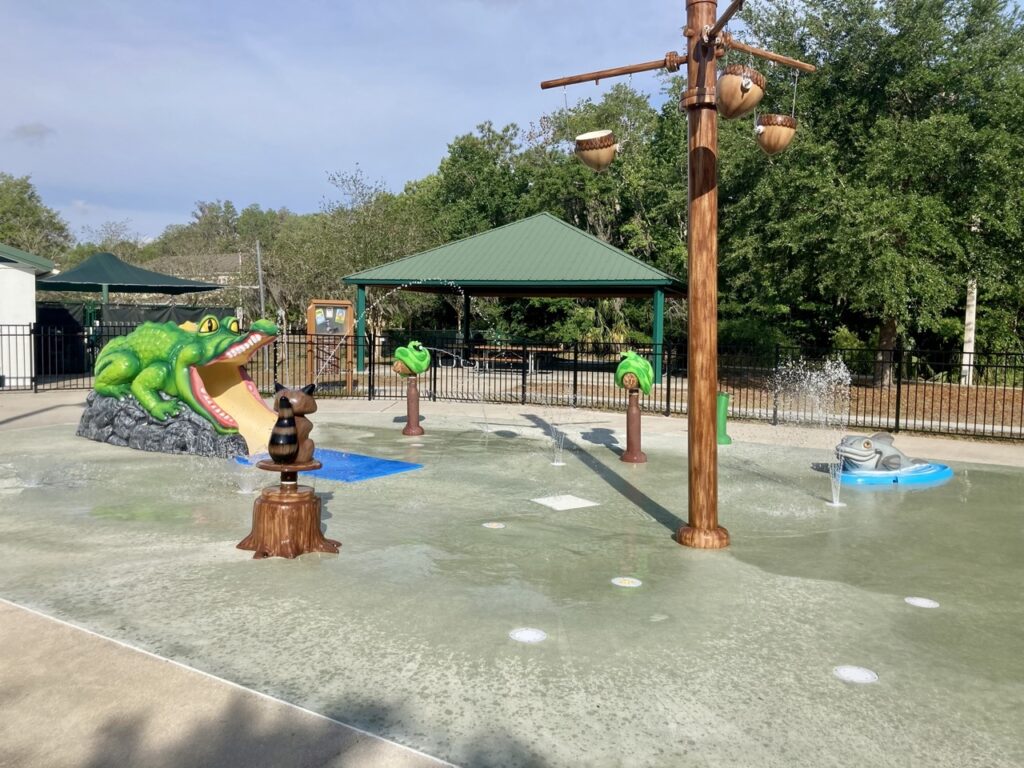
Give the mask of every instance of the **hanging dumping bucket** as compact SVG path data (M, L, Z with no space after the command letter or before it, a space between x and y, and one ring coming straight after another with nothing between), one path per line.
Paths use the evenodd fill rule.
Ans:
M717 392L717 445L728 445L732 444L732 440L728 435L726 430L727 426L727 420L730 395L724 392Z

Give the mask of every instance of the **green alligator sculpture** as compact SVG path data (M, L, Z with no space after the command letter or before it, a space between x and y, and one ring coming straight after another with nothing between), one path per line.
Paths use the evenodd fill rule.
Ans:
M418 341L410 341L407 346L398 347L394 353L398 363L404 364L409 373L405 373L396 363L395 370L401 375L406 376L413 375L418 376L427 370L430 366L431 358L429 351Z
M206 315L199 322L182 324L145 322L125 336L115 338L105 345L96 359L94 389L101 395L122 399L130 392L153 418L163 422L174 416L186 405L209 422L219 434L241 433L247 441L260 439L272 427L275 416L266 405L244 367L256 350L272 342L278 332L277 325L267 320L255 320L248 332L242 333L238 318ZM250 447L254 450L267 441L263 439Z
M625 387L623 381L626 374L632 374L636 377L639 387L645 395L650 395L653 381L653 369L651 363L645 358L639 355L634 351L630 350L624 353L615 373L615 384L619 387Z

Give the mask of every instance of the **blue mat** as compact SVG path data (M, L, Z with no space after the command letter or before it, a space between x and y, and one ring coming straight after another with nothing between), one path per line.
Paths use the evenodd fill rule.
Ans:
M315 452L315 459L322 463L322 468L313 472L305 473L320 478L350 483L399 473L422 468L423 465L401 461L384 459L370 456L317 448ZM236 457L237 463L254 465L260 460L269 458L268 453L250 457Z

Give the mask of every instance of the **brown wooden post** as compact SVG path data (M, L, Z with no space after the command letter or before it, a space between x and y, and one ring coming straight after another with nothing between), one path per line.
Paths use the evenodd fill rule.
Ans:
M424 430L419 423L419 395L416 375L409 375L407 378L407 421L406 426L402 429L402 434L406 436L420 436L424 434Z
M628 463L647 463L647 457L641 447L641 410L639 404L640 389L628 388L628 395L626 441L626 447L624 452L620 457L620 461ZM626 378L633 374L627 374ZM632 383L636 381L634 376Z
M717 451L716 428L717 364L717 233L718 229L716 67L714 40L703 42L702 31L716 23L717 4L716 0L687 0L688 55L687 60L688 89L680 100L688 115L688 478L688 524L679 529L676 541L686 546L714 549L726 547L729 542L728 532L717 524Z

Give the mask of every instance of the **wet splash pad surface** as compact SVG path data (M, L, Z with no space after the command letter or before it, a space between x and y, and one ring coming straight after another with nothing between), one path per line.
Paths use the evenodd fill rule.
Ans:
M350 483L382 477L413 470L420 469L424 465L328 449L318 449L315 454L315 458L322 463L322 468L312 472L302 472L302 478L313 477ZM269 454L261 454L251 457L237 457L235 461L244 465L253 466L260 460L269 458Z
M501 436L475 428L432 430L419 446L366 418L362 423L317 425L317 443L424 467L359 484L316 483L324 499L326 533L345 542L341 554L259 562L233 547L249 529L253 496L238 493L234 466L218 460L145 454L75 439L58 427L7 433L0 462L0 596L461 764L522 766L837 765L902 766L912 762L1009 766L1024 763L1016 714L1024 704L1018 637L1024 537L1019 501L1024 494L1021 471L963 465L943 488L892 494L843 489L844 509L827 509L828 479L806 468L821 452L737 444L720 453L720 515L733 536L731 549L713 554L680 548L668 538L685 499L685 438L645 436L646 465L623 465L611 449L579 437L595 425L566 426L565 467L550 466L551 443L528 424L502 427ZM863 687L842 682L832 672L843 665L870 668L879 680ZM587 499L596 505L555 511L532 499L566 495ZM524 627L545 633L540 642L517 642L509 634ZM904 602L905 595L924 595L941 605L926 611ZM641 582L635 589L615 585L615 577Z

